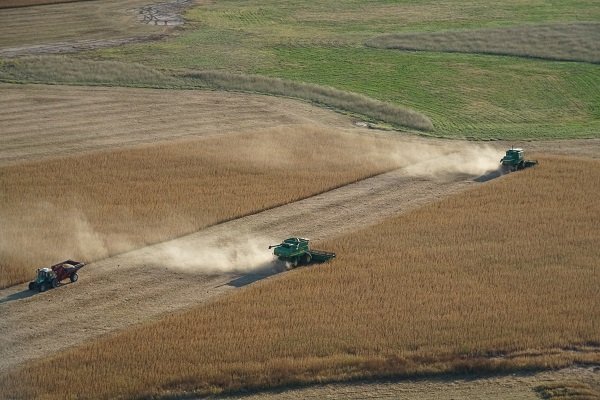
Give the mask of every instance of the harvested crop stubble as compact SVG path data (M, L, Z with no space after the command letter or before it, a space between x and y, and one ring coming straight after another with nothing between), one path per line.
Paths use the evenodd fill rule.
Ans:
M160 33L164 31L166 27L142 24L137 19L135 8L144 6L153 1L143 0L104 0L94 1L51 2L57 4L49 4L29 7L3 8L0 14L0 49L4 48L55 43L58 42L89 39L111 39ZM3 4L15 4L17 1L7 1ZM18 2L24 5L31 2Z
M213 224L307 197L390 169L397 165L397 161L389 158L380 159L364 149L387 151L394 140L364 136L311 126L278 128L228 136L109 151L54 160L33 162L0 168L0 288L29 279L34 267L59 261L67 256L76 259L94 260L152 243L180 236Z
M487 29L425 33L405 33L385 35L368 40L365 45L372 47L391 49L497 54L548 59L553 60L582 61L596 63L600 63L600 23L584 22L580 23L542 25L530 25L496 29Z
M260 283L214 303L135 328L30 365L3 378L2 385L7 396L61 398L75 393L82 398L146 397L194 392L200 394L245 388L255 388L373 376L400 376L463 371L490 371L554 367L577 362L600 362L600 303L598 274L600 205L596 200L600 179L600 162L563 158L540 158L541 164L365 230L327 241L322 246L336 251L339 257L329 265L302 269Z

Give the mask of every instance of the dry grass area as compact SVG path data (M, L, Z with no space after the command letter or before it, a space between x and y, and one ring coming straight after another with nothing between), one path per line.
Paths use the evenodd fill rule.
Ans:
M489 371L557 367L574 363L599 362L600 277L598 273L600 205L596 200L600 179L600 162L565 158L543 158L537 168L508 176L376 226L319 244L338 253L336 261L321 267L301 269L255 285L219 301L91 343L35 363L2 378L5 397L62 398L77 394L78 398L120 398L218 392L246 388L270 387L303 382L321 382L373 376L409 376L457 371Z
M392 139L382 139L301 125L296 127L276 128L234 135L109 151L0 167L0 272L0 288L29 279L34 267L57 262L65 258L92 260L182 235L216 223L303 198L392 168L396 162L390 158L380 159L364 149L388 149Z
M542 384L535 388L537 392L538 392L542 399L553 400L596 400L600 398L600 387L597 383L595 388L590 384L577 381L560 381L558 382Z
M136 0L124 2L120 0L104 0L97 1L59 2L65 4L49 4L42 6L7 8L0 13L0 48L34 45L73 40L110 39L153 34L162 32L163 28L139 23L134 9L152 2L147 0ZM4 5L19 3L34 3L19 1L4 1Z
M496 54L539 58L555 60L580 61L600 63L600 23L577 23L542 25L529 25L506 28L440 32L430 33L406 33L385 35L374 38L366 42L367 46L392 49Z

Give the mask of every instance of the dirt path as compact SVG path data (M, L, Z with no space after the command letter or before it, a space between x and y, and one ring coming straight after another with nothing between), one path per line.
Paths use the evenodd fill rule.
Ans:
M597 386L600 381L600 367L574 367L560 370L534 373L522 373L496 376L480 377L475 376L453 377L442 377L434 379L364 382L345 384L337 384L317 385L303 388L265 392L242 396L236 396L218 397L222 399L264 400L309 399L405 399L436 400L440 399L499 400L509 399L520 400L532 400L541 398L536 389L540 385L570 382L578 382Z
M29 56L51 54L61 54L92 50L104 48L115 47L127 44L131 44L157 40L164 38L165 34L148 35L114 39L88 39L73 41L56 42L49 44L45 44L22 46L0 49L0 58L11 58L23 56Z

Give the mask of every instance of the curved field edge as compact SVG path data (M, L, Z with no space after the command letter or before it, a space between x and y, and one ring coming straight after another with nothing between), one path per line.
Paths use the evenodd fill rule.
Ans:
M402 377L458 372L490 372L556 368L573 364L600 364L600 338L595 321L600 318L597 271L600 205L593 201L600 176L600 162L580 159L541 157L538 167L505 177L373 227L318 244L337 252L339 258L327 265L296 270L256 284L216 302L99 340L32 364L3 377L2 386L9 397L35 397L60 398L74 392L82 398L169 397L342 380L369 377ZM50 371L63 371L58 376Z
M426 131L434 130L431 120L425 115L411 109L373 99L366 96L325 86L257 75L239 74L217 71L198 71L178 72L160 71L138 64L132 64L110 61L103 62L56 57L30 57L14 60L0 60L0 82L15 83L42 83L144 87L192 89L214 89L256 93L279 96L307 101L313 104L364 116L369 120L383 122L393 126Z
M452 53L406 52L369 48L325 48L288 46L276 48L275 52L282 65L303 65L296 69L277 66L261 69L261 74L299 81L310 82L362 93L386 102L406 105L424 113L431 119L435 128L432 134L445 137L494 140L499 139L589 138L598 136L600 124L599 92L595 89L600 83L599 66L593 63L553 62L513 57Z
M563 61L577 61L595 63L600 63L600 23L589 22L579 23L539 25L529 25L495 29L476 29L461 31L452 31L416 33L401 33L381 35L366 41L365 46L386 49L473 53L504 55Z
M185 74L184 77L200 81L204 85L218 89L235 90L282 96L306 100L312 103L366 116L373 120L385 122L394 126L410 128L423 131L433 131L433 125L430 119L424 115L413 110L376 100L366 96L320 85L290 81L282 79L256 75L237 74L218 71L201 71Z

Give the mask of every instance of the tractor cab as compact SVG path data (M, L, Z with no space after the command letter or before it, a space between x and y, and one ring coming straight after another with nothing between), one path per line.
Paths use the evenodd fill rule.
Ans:
M300 238L289 238L284 240L280 245L286 247L290 248L301 249L303 248L308 249L308 245L309 241L308 239Z
M523 149L519 148L512 148L507 150L505 155L500 161L503 165L514 166L518 165L523 162L524 158L524 153Z
M37 276L36 281L39 285L45 282L51 282L55 277L56 279L56 275L52 269L48 268L42 268L37 270Z
M309 240L307 239L294 237L286 239L281 243L277 245L271 246L269 247L274 249L274 255L280 257L288 257L297 255L302 254L309 251Z

